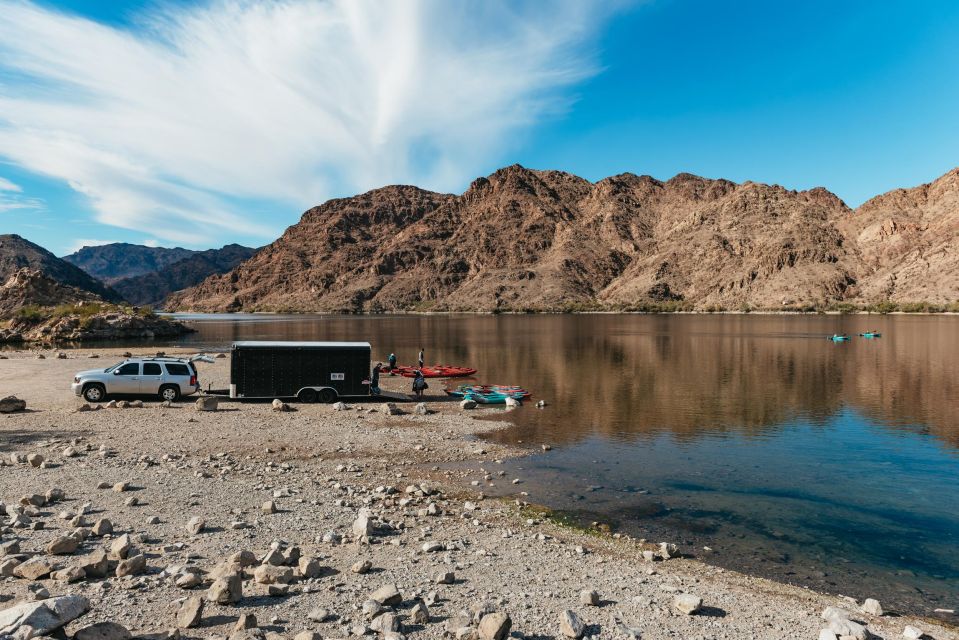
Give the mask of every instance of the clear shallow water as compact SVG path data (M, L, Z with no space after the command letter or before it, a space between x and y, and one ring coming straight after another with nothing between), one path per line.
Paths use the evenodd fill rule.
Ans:
M551 404L542 411L528 405L508 415L516 427L487 436L498 441L553 445L553 451L503 463L510 477L522 477L522 486L501 482L488 493L530 492L529 500L570 512L585 522L598 520L639 537L678 542L709 562L785 581L860 597L880 597L887 608L926 613L959 605L959 318L930 316L665 316L591 315L583 316L254 316L202 317L198 333L179 342L224 349L235 339L367 339L374 344L374 358L396 351L401 363L412 361L422 345L429 361L476 366L483 382L521 384ZM835 332L857 333L876 327L883 338L836 344L824 338Z

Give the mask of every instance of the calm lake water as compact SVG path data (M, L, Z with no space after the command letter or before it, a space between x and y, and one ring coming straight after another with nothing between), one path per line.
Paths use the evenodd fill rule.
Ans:
M886 608L925 613L959 604L959 316L656 316L622 315L540 316L195 316L200 332L177 343L224 349L234 339L369 340L378 359L395 350L401 363L414 361L418 347L425 347L428 361L475 366L481 381L523 385L550 405L541 411L530 404L509 414L516 427L487 436L494 440L535 446L549 442L554 450L503 463L510 477L523 478L521 486L500 482L489 493L529 492L528 500L566 511L584 522L601 521L638 537L676 542L706 562L855 597L879 597ZM824 338L836 332L853 335L871 328L883 331L880 339L834 343Z

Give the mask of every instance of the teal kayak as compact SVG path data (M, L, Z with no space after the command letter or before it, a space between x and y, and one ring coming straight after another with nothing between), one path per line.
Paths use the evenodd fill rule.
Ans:
M837 334L827 338L835 342L840 342L849 341L850 339L848 335L839 335Z
M859 336L862 337L869 339L876 338L880 338L882 334L878 332L871 331L871 332L860 333Z

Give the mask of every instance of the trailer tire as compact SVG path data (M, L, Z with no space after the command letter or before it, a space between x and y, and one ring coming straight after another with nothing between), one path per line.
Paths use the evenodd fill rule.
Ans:
M327 388L320 391L319 396L319 402L326 404L330 404L336 401L337 396L336 392L332 389Z
M316 403L318 395L316 390L311 388L305 388L300 391L297 396L298 400L303 403Z

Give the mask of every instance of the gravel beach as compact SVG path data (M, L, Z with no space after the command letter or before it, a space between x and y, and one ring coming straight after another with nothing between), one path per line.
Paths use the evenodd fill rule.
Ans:
M959 638L959 634L934 620L900 617L868 604L750 577L677 556L684 550L621 537L592 535L556 524L516 501L483 498L483 485L514 482L497 472L497 461L524 451L477 440L474 435L506 424L477 419L485 410L466 411L440 397L442 383L431 384L427 416L414 413L414 403L399 405L402 415L385 415L379 403L350 404L344 411L329 405L290 405L290 411L276 411L270 403L220 402L217 411L197 412L191 397L167 407L144 397L143 406L82 411L69 386L76 371L113 364L125 349L85 349L54 352L8 351L0 362L0 397L14 395L26 401L27 411L0 415L0 499L3 503L0 569L0 633L19 638L62 634L82 640L122 640L129 637L250 638L436 638L481 639L567 637L709 639L882 637ZM46 633L11 620L10 607L62 602L62 620ZM202 386L227 387L229 356L198 365ZM407 392L408 379L383 377L384 389ZM66 610L76 601L89 611L77 617ZM470 462L458 471L446 470L455 461Z

